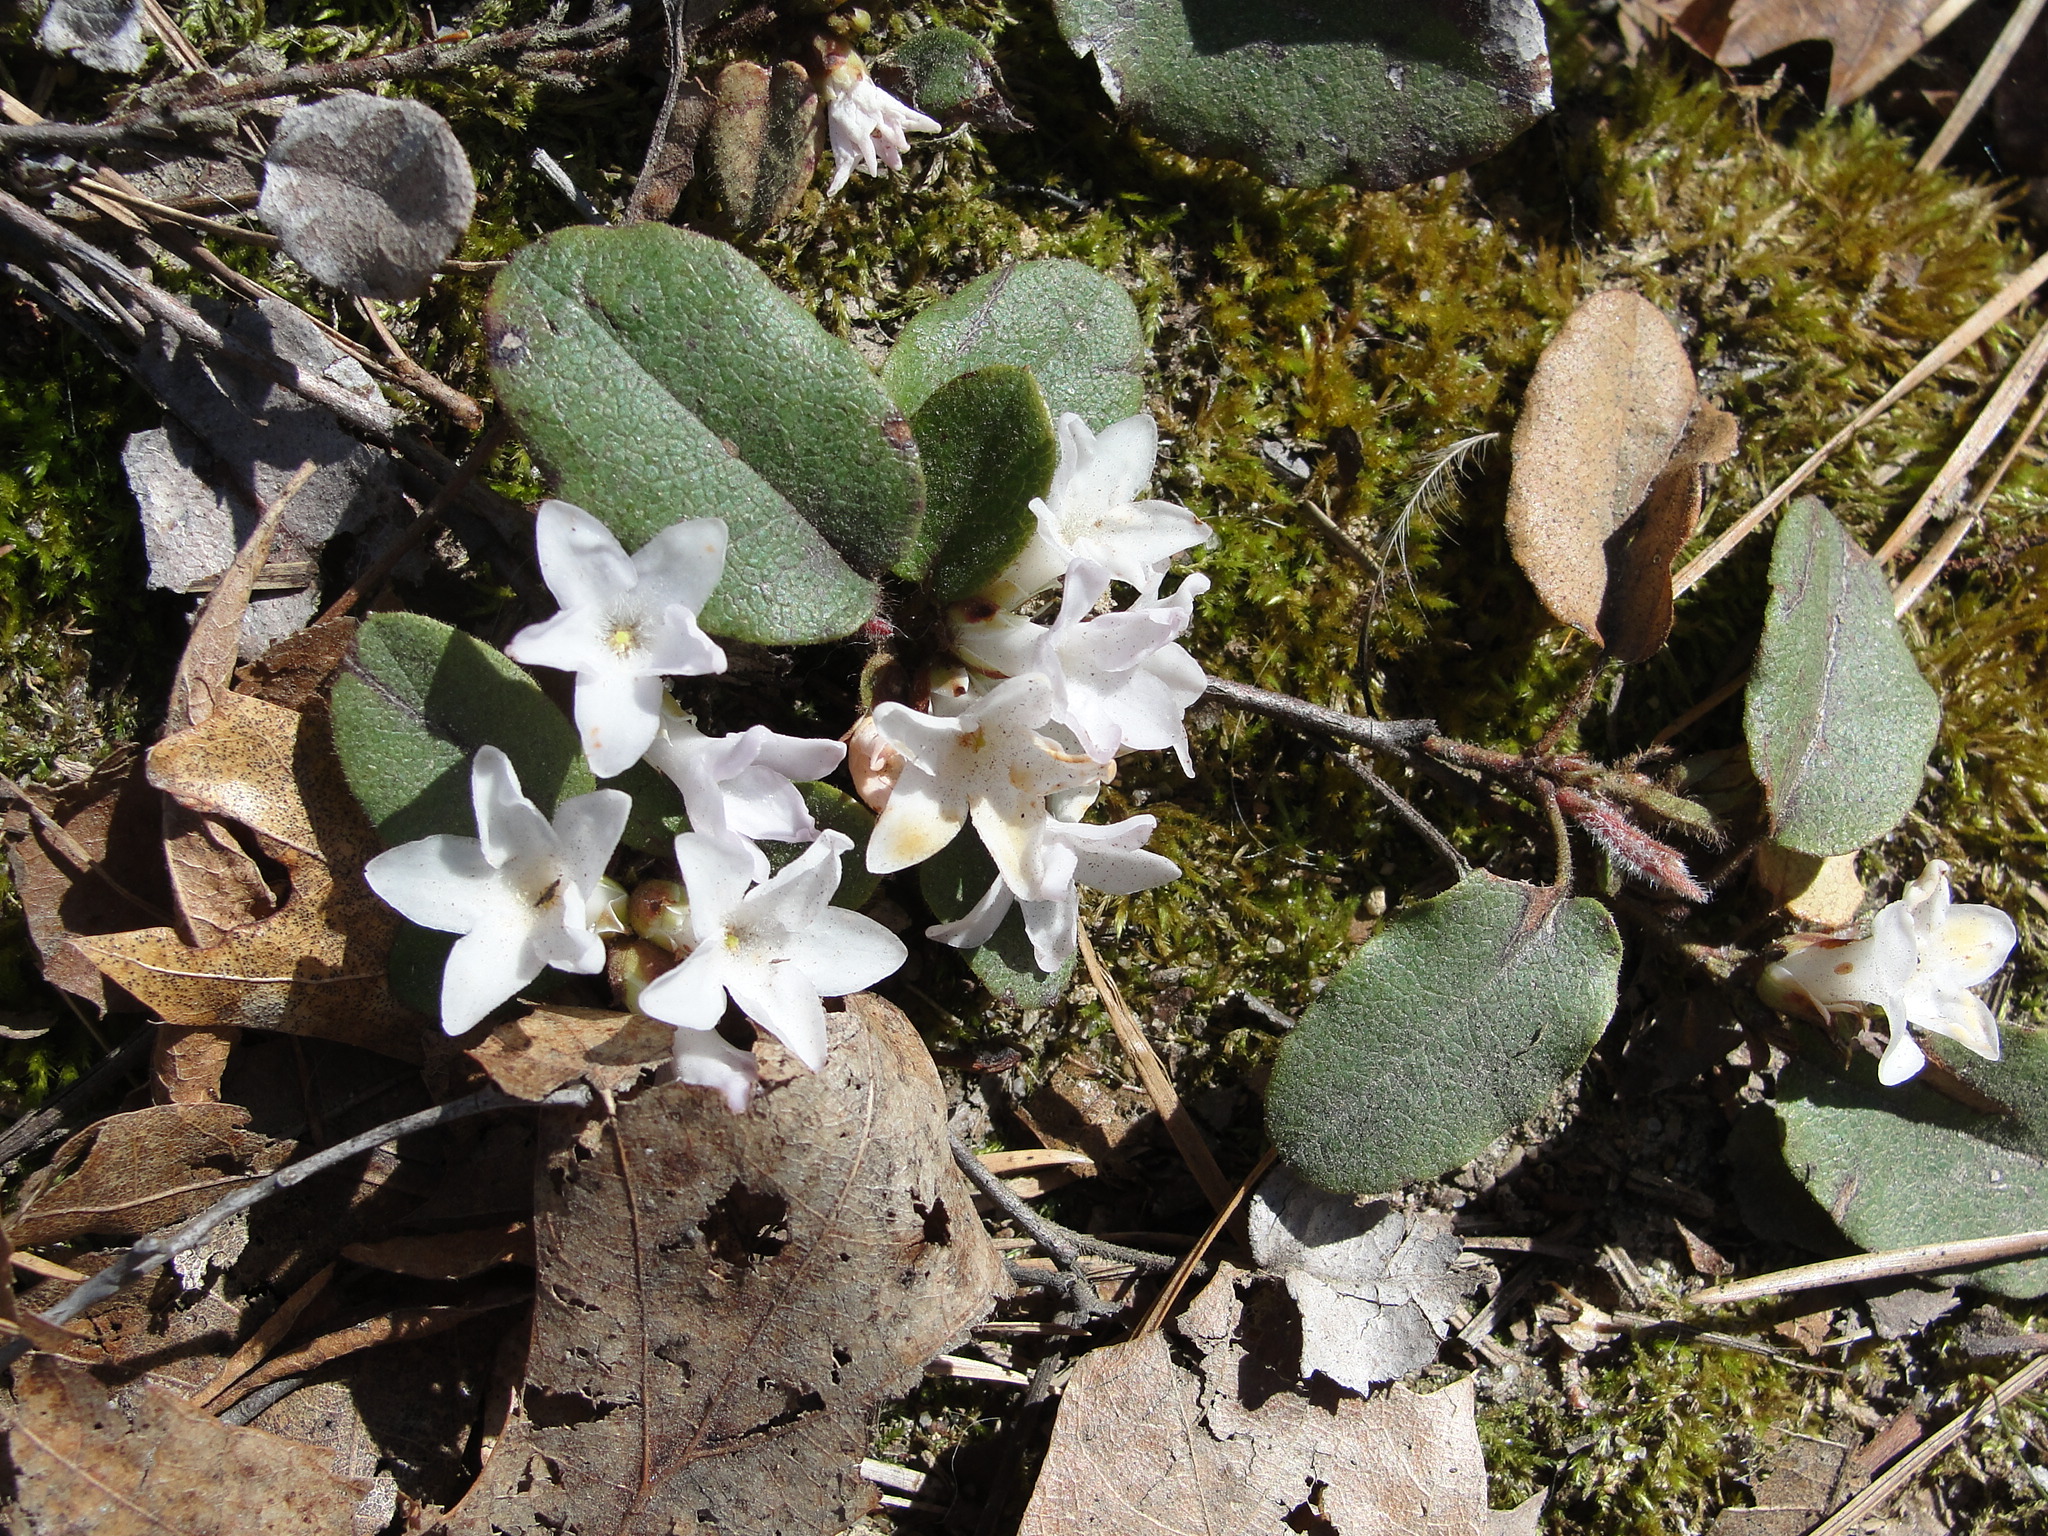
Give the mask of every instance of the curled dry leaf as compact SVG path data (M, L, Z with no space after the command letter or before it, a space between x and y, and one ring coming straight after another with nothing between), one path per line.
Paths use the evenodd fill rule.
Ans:
M1299 1375L1304 1379L1318 1371L1338 1384L1364 1394L1376 1383L1398 1380L1435 1362L1453 1315L1488 1274L1482 1267L1454 1269L1463 1247L1444 1214L1424 1211L1409 1216L1381 1201L1364 1204L1316 1189L1282 1166L1267 1177L1253 1197L1248 1216L1249 1238L1257 1263L1284 1279L1302 1319Z
M714 104L705 143L712 183L734 224L745 233L759 235L791 214L814 178L818 157L819 100L808 71L791 61L781 61L772 72L756 64L738 61L722 70L714 84Z
M921 1039L893 1005L861 994L832 1018L826 1067L813 1075L770 1040L758 1043L763 1092L751 1113L733 1117L717 1093L671 1083L619 1103L616 1120L556 1113L536 1181L538 1299L523 1409L448 1525L457 1532L665 1533L674 1529L809 1532L840 1529L870 1508L875 1493L858 1472L875 1406L916 1383L923 1366L981 1319L1005 1281L947 1145L945 1095Z
M150 780L192 810L234 821L252 832L262 852L285 866L292 892L278 913L207 949L191 949L168 927L73 939L72 947L172 1024L256 1027L335 1040L409 1060L419 1059L419 1022L390 998L385 964L397 919L372 895L361 877L361 866L380 846L348 789L334 755L324 713L302 714L230 693L206 722L164 739L149 754Z
M566 1006L539 1009L495 1026L482 1043L466 1052L501 1090L528 1101L536 1101L579 1078L604 1093L620 1094L650 1069L671 1059L675 1030L639 1014Z
M1265 1531L1428 1532L1433 1536L1534 1536L1541 1497L1507 1513L1490 1511L1470 1378L1427 1396L1394 1387L1372 1398L1310 1399L1291 1389L1293 1361L1278 1359L1281 1330L1262 1328L1243 1292L1256 1279L1226 1263L1174 1326L1201 1357L1194 1371L1178 1365L1164 1332L1083 1354L1068 1380L1043 1466L1019 1536L1078 1536L1082 1533Z
M1697 523L1700 508L1699 465L1723 460L1734 450L1734 419L1710 404L1702 407L1683 344L1661 311L1633 291L1608 290L1581 303L1540 357L1515 431L1507 519L1513 553L1550 612L1625 660L1643 659L1661 646L1671 623L1670 563Z
M16 1214L8 1226L9 1239L20 1248L67 1241L90 1234L127 1239L145 1235L197 1213L237 1185L275 1170L290 1155L295 1143L271 1139L246 1130L252 1115L242 1106L222 1104L167 1104L110 1116L65 1141L47 1166L25 1182Z
M345 92L315 104L295 107L284 115L266 158L266 174L258 211L263 223L280 237L286 253L322 283L365 298L403 300L418 297L465 233L475 209L476 189L464 149L442 116L420 102Z
M40 1355L17 1369L14 1407L6 1427L7 1452L14 1471L11 1507L0 1506L0 1527L33 1536L86 1531L108 1536L343 1536L370 1484L333 1475L329 1451L257 1430L227 1425L146 1378L112 1392L82 1366Z
M1735 69L1803 40L1825 40L1833 47L1827 106L1840 107L1865 94L1929 42L1962 8L1947 0L1645 0L1650 9L1662 16L1681 37L1722 66Z

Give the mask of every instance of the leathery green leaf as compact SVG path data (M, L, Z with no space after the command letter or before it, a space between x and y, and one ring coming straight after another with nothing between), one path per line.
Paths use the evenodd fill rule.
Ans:
M362 623L354 656L335 683L332 695L334 741L349 785L388 846L435 834L476 836L471 794L471 760L479 747L493 744L508 754L527 796L549 816L559 801L596 788L574 727L525 671L494 648L433 619L411 613L384 613Z
M1081 415L1095 431L1141 410L1147 357L1136 307L1120 283L1075 261L1045 258L1005 266L919 313L902 330L882 369L882 381L903 411L915 413L942 384L967 372L997 364L1029 368L1053 417L1070 412Z
M873 612L879 578L914 539L923 508L923 479L907 422L856 354L725 243L651 221L622 227L565 229L521 250L493 287L486 318L491 373L500 396L536 454L559 479L558 494L597 515L631 549L680 519L721 517L732 535L725 574L700 617L709 632L761 643L812 643L848 634Z
M1029 502L1047 491L1059 454L1051 416L1033 376L1023 368L997 365L958 376L937 389L916 411L911 420L928 481L926 520L898 572L914 579L922 577L939 603L951 603L978 591L1024 548L1037 522Z
M1536 0L1331 0L1321 5L1280 7L1243 0L1053 0L1062 32L1077 54L1093 55L1106 91L1130 119L1189 154L1235 158L1266 178L1296 187L1345 181L1370 189L1390 189L1463 166L1496 151L1550 109L1550 68L1543 22Z
M1302 1176L1334 1192L1379 1193L1460 1168L1499 1136L1536 1113L1587 1058L1616 1007L1622 945L1605 906L1473 871L1447 892L1401 909L1335 976L1281 1047L1267 1094L1268 1129L1281 1153Z
M1980 1138L1984 1117L1917 1085L1881 1088L1867 1060L1848 1078L1794 1060L1781 1076L1774 1110L1782 1130L1785 1162L1851 1241L1870 1252L2048 1229L2048 1161ZM2033 1259L1938 1277L1936 1283L1965 1283L2020 1300L2048 1294L2048 1259Z
M1940 722L1939 699L1918 671L1893 616L1891 591L1880 569L1817 498L1804 497L1787 510L1775 536L1764 633L1745 699L1745 730L1753 769L1765 792L1775 840L1799 852L1824 857L1850 852L1889 832L1903 820L1918 795Z

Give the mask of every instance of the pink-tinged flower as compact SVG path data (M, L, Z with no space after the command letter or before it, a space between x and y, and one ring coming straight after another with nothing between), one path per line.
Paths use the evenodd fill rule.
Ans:
M2016 925L2003 911L1984 904L1953 904L1946 862L1932 860L1902 896L1876 914L1870 937L1844 944L1821 943L1798 951L1767 968L1758 990L1770 1005L1827 1019L1832 1008L1858 1004L1883 1008L1891 1035L1879 1065L1879 1080L1888 1086L1905 1082L1920 1071L1926 1059L1908 1026L1953 1039L1981 1057L1998 1061L2001 1051L1997 1022L1989 1007L1969 989L1988 981L2005 963L2017 939Z
M828 43L823 48L825 64L822 94L826 109L828 132L835 170L826 195L837 195L858 165L870 176L880 175L883 163L892 171L901 167L903 153L910 148L908 133L940 133L942 125L880 89L869 76L862 59L840 45Z
M891 702L878 706L873 716L877 732L904 756L905 763L869 840L867 862L872 873L887 873L919 863L946 847L970 818L1010 887L1028 899L1042 899L1052 894L1041 861L1040 834L1048 818L1047 795L1106 779L1106 767L1064 750L1036 729L1051 718L1051 684L1040 674L1006 680L956 716L941 718Z
M539 508L535 541L543 575L562 610L554 617L521 630L505 649L518 662L574 672L576 676L574 711L585 753L596 776L615 777L640 760L660 730L665 675L697 675L724 671L725 653L702 632L696 617L723 574L728 530L720 519L700 519L671 525L629 558L614 535L592 515L566 502L551 499Z
M717 834L728 831L746 839L806 843L817 837L817 826L794 783L821 779L845 760L846 746L840 741L785 736L758 724L738 733L715 737L703 734L690 716L669 701L664 704L660 730L644 757L679 787L692 831Z
M813 1070L822 1066L826 1048L826 1019L822 999L858 991L893 973L908 955L903 943L873 919L829 905L839 885L841 856L853 843L843 833L822 830L803 854L765 883L754 883L754 867L739 839L686 832L676 840L676 856L688 894L693 946L685 960L644 987L637 1001L641 1011L682 1031L714 1031L726 1011L727 998ZM691 1071L714 1072L717 1052L691 1056Z
M604 970L606 949L598 932L614 896L604 879L604 870L623 830L632 801L623 791L601 789L561 803L552 824L522 792L513 764L497 747L481 747L472 765L472 798L479 837L435 835L380 853L364 866L365 879L378 896L414 924L460 935L444 968L441 995L442 1028L450 1035L463 1034L547 967L587 974Z

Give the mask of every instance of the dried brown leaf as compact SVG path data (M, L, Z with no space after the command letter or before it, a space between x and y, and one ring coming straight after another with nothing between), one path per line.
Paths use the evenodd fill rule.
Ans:
M398 1308L324 1334L289 1352L271 1358L216 1396L208 1407L217 1414L271 1382L311 1373L342 1358L385 1345L410 1343L448 1331L486 1313L528 1303L529 1293L524 1290L503 1292L470 1304Z
M874 1497L857 1470L876 1405L915 1384L924 1365L984 1316L1004 1278L947 1147L945 1095L921 1039L894 1006L863 994L832 1018L826 1067L813 1075L769 1040L757 1044L764 1090L751 1113L733 1117L715 1092L678 1085L657 1086L619 1105L616 1122L556 1112L536 1184L539 1296L523 1408L450 1524L458 1531L636 1533L700 1530L812 1532L838 1529L861 1516Z
M726 66L714 84L715 103L704 139L712 183L733 223L744 232L758 235L784 220L794 209L813 179L818 159L819 102L808 70L784 60L771 71L746 61Z
M110 1116L65 1141L47 1167L29 1178L7 1233L15 1246L30 1247L95 1234L132 1239L180 1221L213 1203L233 1187L280 1167L295 1145L246 1131L251 1115L241 1106L222 1104L170 1104Z
M501 1090L533 1102L579 1078L605 1093L621 1093L650 1068L667 1061L673 1052L673 1030L642 1015L567 1006L539 1009L494 1027L484 1041L467 1052Z
M1513 437L1507 523L1513 554L1553 616L1604 643L1601 620L1610 584L1614 544L1674 454L1699 401L1691 366L1676 332L1660 310L1632 291L1610 290L1591 296L1575 310L1538 360ZM1621 537L1624 558L1630 536Z
M232 1049L240 1037L240 1030L215 1026L158 1025L150 1061L157 1103L199 1104L219 1101L221 1081Z
M369 891L360 869L381 847L346 784L333 751L324 712L300 714L243 695L227 694L208 721L160 741L149 756L150 780L191 809L238 822L289 872L292 894L277 914L206 950L190 948L168 927L73 940L74 948L170 1023L271 1029L339 1041L408 1060L419 1060L419 1024L388 993L386 959L397 919Z
M25 1536L80 1532L107 1536L345 1536L369 1484L333 1475L329 1452L257 1430L233 1427L190 1408L172 1393L146 1379L112 1393L82 1366L38 1356L17 1369L15 1408L7 1427L8 1453L15 1470L13 1510L0 1511L0 1524Z
M1938 17L1944 25L1957 13L1943 0L1646 0L1682 37L1720 65L1735 69L1800 41L1825 40L1833 50L1827 105L1838 108L1868 92L1931 40L1940 28L1931 25Z
M1599 619L1600 633L1609 654L1625 662L1645 660L1663 647L1672 625L1674 608L1671 574L1674 559L1696 531L1704 500L1704 466L1723 462L1735 452L1739 433L1734 416L1707 401L1694 413L1669 461L1654 481L1644 503L1607 543L1608 576Z
M242 667L236 678L236 690L287 709L303 710L323 689L353 649L359 621L344 615L322 621L274 643L262 656Z
M1256 1279L1226 1264L1175 1326L1203 1357L1197 1372L1180 1367L1163 1332L1084 1354L1068 1380L1047 1456L1019 1536L1071 1536L1145 1531L1203 1536L1222 1531L1340 1530L1350 1536L1427 1532L1431 1536L1503 1536L1533 1529L1537 1504L1498 1514L1489 1510L1470 1379L1425 1396L1395 1386L1369 1400L1333 1393L1313 1400L1290 1389L1293 1364L1253 1329L1248 1352L1244 1287Z
M534 1241L530 1223L519 1221L482 1229L420 1236L403 1236L345 1246L341 1251L342 1258L393 1273L436 1280L460 1280L505 1263L534 1264Z

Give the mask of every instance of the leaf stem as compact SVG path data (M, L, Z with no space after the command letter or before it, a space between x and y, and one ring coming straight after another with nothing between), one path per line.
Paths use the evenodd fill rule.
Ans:
M1355 753L1347 753L1340 759L1348 769L1378 795L1415 831L1450 868L1454 875L1461 879L1471 872L1470 864L1438 829L1431 823L1402 795L1378 776L1367 761Z

